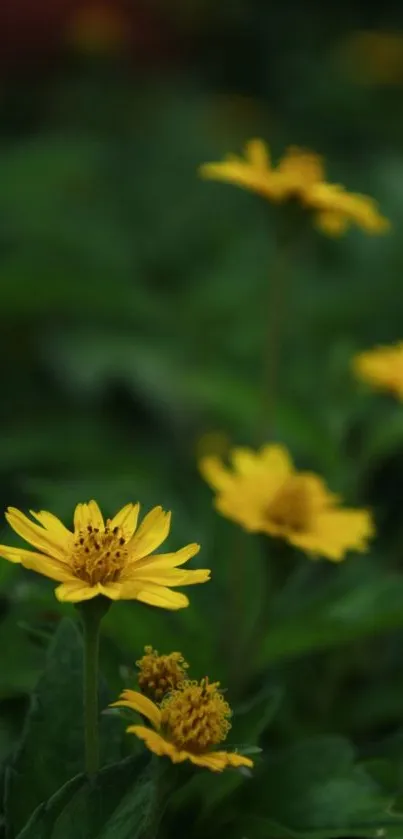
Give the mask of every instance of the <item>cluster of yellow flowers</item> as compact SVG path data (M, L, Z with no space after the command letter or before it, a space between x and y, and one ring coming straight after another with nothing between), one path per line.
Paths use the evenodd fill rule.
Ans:
M101 596L112 601L128 599L171 610L188 606L188 598L175 588L205 582L211 577L209 569L183 570L182 566L198 553L200 545L191 543L172 553L155 553L170 533L170 514L158 506L151 510L138 526L140 504L127 503L114 517L105 520L96 501L76 504L72 531L49 511L31 512L32 519L11 506L5 515L9 524L34 550L0 545L0 556L58 582L55 593L59 600L79 604ZM203 456L200 463L201 473L216 493L215 504L218 511L250 533L261 533L287 542L314 558L323 557L339 563L349 550L365 551L375 529L370 511L343 507L341 499L329 490L322 478L312 473L297 471L285 446L269 443L256 452L247 448L234 448L230 454L231 468L216 456ZM204 678L199 683L186 678L188 666L180 652L162 656L148 646L138 663L140 691L125 690L113 707L127 707L148 720L151 725L130 725L127 730L143 740L152 753L168 756L175 763L187 760L216 772L228 767L252 766L251 759L236 752L217 750L230 729L231 710L217 683ZM292 147L276 167L272 167L269 153L262 140L252 140L247 144L244 159L231 155L221 162L201 166L201 176L231 182L261 195L273 202L295 201L312 212L319 229L331 235L342 234L352 222L369 233L382 233L390 226L370 197L347 192L342 186L326 183L323 163L316 154ZM353 360L354 373L363 379L403 397L403 343L360 354ZM93 756L91 764L96 768L96 744L90 731L89 750ZM90 704L97 692L89 690Z
M174 652L169 655L160 656L150 647L145 647L145 656L136 663L140 671L138 680L142 693L127 689L111 707L125 707L139 713L149 721L152 727L141 725L130 725L126 730L143 740L151 751L160 756L168 756L175 764L186 760L216 772L221 772L227 767L253 767L253 761L243 754L214 749L225 740L231 727L229 720L232 714L229 704L225 701L218 682L212 683L206 677L199 682L186 679L187 664L180 653Z

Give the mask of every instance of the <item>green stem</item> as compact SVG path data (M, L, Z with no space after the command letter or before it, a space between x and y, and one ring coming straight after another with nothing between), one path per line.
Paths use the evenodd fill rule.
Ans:
M98 694L99 672L99 649L100 625L103 617L110 605L108 599L101 597L97 597L92 600L82 602L79 606L83 627L84 653L84 711L85 733L85 766L87 774L93 776L99 769L100 764L99 741L99 711Z
M284 323L284 313L286 293L286 282L288 271L288 249L281 237L277 235L276 250L273 269L270 277L268 307L267 309L265 339L263 353L263 381L262 404L262 423L261 434L264 440L269 440L274 432L278 374L280 361L281 347Z
M299 244L306 228L306 220L304 216L293 212L293 208L287 207L279 216L275 236L275 248L273 269L271 269L267 305L265 337L262 360L263 371L262 392L262 411L260 435L265 442L269 441L274 435L275 429L275 413L278 390L278 385L281 356L287 310L287 304L291 295L288 284L290 272L290 265L296 248Z

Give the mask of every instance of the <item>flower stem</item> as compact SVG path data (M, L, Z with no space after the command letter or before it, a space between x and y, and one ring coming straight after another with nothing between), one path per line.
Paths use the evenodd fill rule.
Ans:
M83 602L78 605L81 616L83 628L84 654L84 713L85 735L85 768L88 775L92 777L99 769L100 764L99 741L99 714L98 693L99 671L99 648L100 626L103 617L108 609L110 604L107 598L99 596L91 600Z
M279 362L280 357L283 323L285 288L285 281L287 272L286 265L286 255L283 248L277 245L274 268L271 274L267 315L265 340L263 352L263 383L262 416L262 434L265 439L271 437L273 432Z
M301 217L286 209L284 213L279 217L275 238L275 246L274 265L270 277L266 319L265 337L262 362L263 366L261 436L264 441L268 440L275 434L275 411L277 398L278 382L284 331L287 299L289 295L288 282L290 271L290 260L293 251L305 229L301 222Z

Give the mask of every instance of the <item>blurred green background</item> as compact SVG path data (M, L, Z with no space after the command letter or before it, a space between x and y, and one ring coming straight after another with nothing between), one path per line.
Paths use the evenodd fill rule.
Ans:
M402 339L403 207L403 19L398 3L387 2L375 13L358 3L324 7L320 3L188 0L161 2L3 0L0 42L0 376L0 505L52 510L69 525L75 503L95 497L108 515L130 500L140 500L145 511L157 503L174 512L169 547L199 540L203 549L192 567L212 567L213 582L191 589L191 608L173 615L134 603L115 604L105 623L103 667L114 693L123 685L147 642L164 652L181 649L198 678L206 673L228 685L249 739L273 750L306 736L334 733L351 738L363 760L400 754L403 731L403 532L402 521L403 411L392 398L373 395L351 379L350 360L356 350ZM353 505L370 505L376 516L378 536L369 555L348 558L341 567L297 556L283 590L267 597L268 568L278 561L259 540L218 518L196 467L200 453L226 452L232 444L258 445L263 350L274 255L275 208L234 187L200 181L196 166L230 151L239 153L246 139L263 136L277 158L290 143L309 147L325 156L330 180L375 197L394 226L391 235L372 239L356 229L338 242L310 231L293 265L285 301L274 436L288 445L299 467L317 471ZM47 639L62 616L75 610L56 604L51 582L0 561L0 752L8 759L21 728L27 697L43 668ZM4 523L0 541L13 539Z

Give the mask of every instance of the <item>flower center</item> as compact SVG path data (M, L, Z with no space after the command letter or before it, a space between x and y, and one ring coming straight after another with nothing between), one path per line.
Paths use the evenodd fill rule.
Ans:
M72 565L75 576L92 585L99 583L105 584L116 581L119 577L127 559L126 540L120 527L115 527L111 529L108 521L104 529L97 528L89 525L83 530L75 531L74 549L72 556Z
M230 707L219 690L219 683L210 684L207 678L202 680L200 684L188 681L182 683L181 687L168 696L162 705L162 726L171 742L178 748L195 753L201 753L224 740L231 726L228 719L231 715Z
M299 532L309 530L312 519L312 500L309 493L304 478L300 476L291 476L286 482L278 491L271 502L266 512L269 519L278 526L285 529Z
M176 689L183 683L185 676L185 671L188 667L187 663L179 652L174 652L168 655L159 655L157 651L153 650L151 646L146 646L144 656L135 663L139 669L138 681L141 692L157 703L161 701L167 694Z

